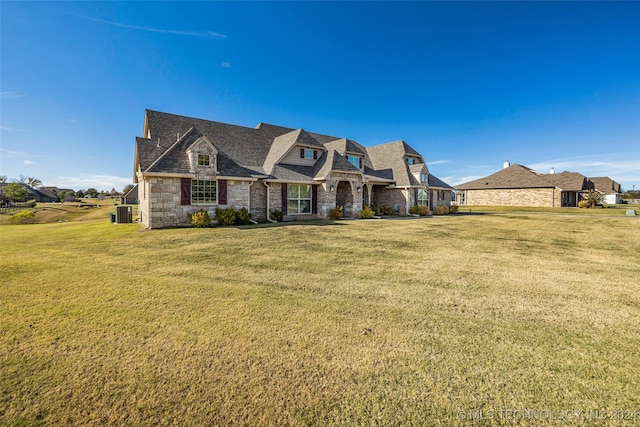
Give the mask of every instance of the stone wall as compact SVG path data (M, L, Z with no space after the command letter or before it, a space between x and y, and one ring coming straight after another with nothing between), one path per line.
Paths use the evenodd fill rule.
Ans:
M477 190L463 190L465 193L465 205L470 206L518 206L541 207L557 207L561 206L561 192L553 188L532 188L530 189L499 189Z
M260 222L263 222L267 220L267 188L262 181L258 181L253 183L250 187L250 212L253 220Z
M407 215L406 204L406 193L403 189L375 186L373 192L372 202L374 205L395 207L399 208L398 215Z
M215 208L233 206L238 209L244 207L249 208L249 182L227 180L227 205L181 205L181 177L150 177L139 182L145 191L140 197L139 214L142 223L148 228L161 228L186 226L190 225L186 214L202 209L206 209L211 218L215 220Z

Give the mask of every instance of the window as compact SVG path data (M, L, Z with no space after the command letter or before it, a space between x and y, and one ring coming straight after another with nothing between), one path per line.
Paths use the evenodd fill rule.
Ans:
M348 161L353 164L356 168L360 168L361 166L361 158L357 156L354 156L348 155Z
M288 214L300 214L311 213L312 203L312 194L311 185L305 185L289 184L287 188L287 210Z
M217 185L216 181L212 180L191 180L191 204L217 204Z
M427 180L427 176L426 173L421 173L420 178L421 183L425 184Z
M413 165L415 162L416 161L412 158L407 158L407 162L409 165Z
M307 159L312 159L314 158L313 154L313 150L309 149L305 149L304 152L304 158Z
M207 154L198 154L198 166L209 166L210 164L210 156Z
M428 206L429 204L429 194L427 189L421 189L419 190L418 191L418 197L417 204L420 206Z

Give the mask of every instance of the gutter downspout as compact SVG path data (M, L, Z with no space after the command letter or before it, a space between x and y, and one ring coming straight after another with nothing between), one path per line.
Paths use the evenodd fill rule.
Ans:
M263 181L263 182L267 189L267 195L266 202L267 200L266 207L266 220L272 223L277 223L277 221L271 219L269 215L270 199L270 189L269 184L265 181Z

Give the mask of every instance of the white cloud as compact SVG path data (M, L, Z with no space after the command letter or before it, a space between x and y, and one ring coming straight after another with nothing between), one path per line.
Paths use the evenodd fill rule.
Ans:
M450 163L450 160L434 160L436 161L426 162L427 165L434 165Z
M24 159L23 164L27 165L31 165L35 163L34 162L30 160L25 160Z
M221 65L221 67L226 68L230 68L230 63L225 61L226 62L222 62Z
M27 158L31 157L31 155L25 152L23 152L12 150L0 149L0 155L4 160L11 159L20 159Z
M0 99L14 99L24 97L25 95L18 92L6 91L4 92L0 92Z
M60 188L70 188L75 190L91 188L95 188L98 190L110 190L113 188L120 191L127 185L132 183L133 179L132 177L121 177L105 174L97 174L93 175L87 174L79 176L61 176L50 180L51 182L50 186L56 186Z
M164 29L119 23L86 16L77 14L71 14L88 20L102 23L113 26L130 29L150 32L170 34L197 37L220 38L227 38L227 36L213 31L188 31Z

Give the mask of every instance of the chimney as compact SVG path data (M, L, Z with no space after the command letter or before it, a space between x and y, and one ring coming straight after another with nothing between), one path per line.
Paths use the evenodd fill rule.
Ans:
M553 166L552 168L551 168L549 173L551 174L555 174L555 170Z
M505 160L503 164L503 169L505 169L509 167L510 167L510 163L509 160Z

